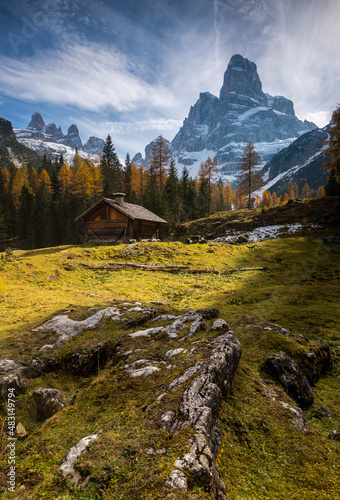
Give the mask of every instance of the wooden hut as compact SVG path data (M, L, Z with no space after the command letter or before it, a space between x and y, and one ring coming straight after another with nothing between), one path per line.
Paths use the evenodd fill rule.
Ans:
M86 228L86 242L122 242L134 239L139 241L153 239L158 236L158 229L161 224L167 224L167 222L147 209L139 205L124 202L125 193L113 193L113 199L104 197L75 219L77 221L81 220L85 222Z

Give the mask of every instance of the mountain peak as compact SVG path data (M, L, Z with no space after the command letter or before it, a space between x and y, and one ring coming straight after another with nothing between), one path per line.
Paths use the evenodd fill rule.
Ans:
M262 90L262 84L258 74L256 64L239 54L235 54L231 58L224 76L224 81L220 93L220 100L230 100L230 93L248 97L257 101L261 105L267 105L267 100L265 95Z
M44 129L45 125L44 121L40 113L37 112L32 115L30 124L28 125L28 129L30 130L41 131Z

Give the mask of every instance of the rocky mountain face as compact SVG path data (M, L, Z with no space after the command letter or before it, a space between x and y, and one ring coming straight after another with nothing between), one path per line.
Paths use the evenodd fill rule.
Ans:
M34 113L26 130L15 129L16 136L19 141L25 144L41 154L47 154L47 156L52 157L62 154L67 157L74 154L74 150L78 149L79 153L83 152L85 154L98 155L102 150L105 143L103 140L93 136L83 145L79 135L79 131L76 125L72 124L69 128L65 136L60 126L58 127L53 123L46 125L40 113ZM71 148L72 152L67 149Z
M34 151L17 141L11 122L3 118L0 118L0 165L12 169L10 168L20 167L23 162L29 162L33 165L36 166L41 164L41 157Z
M210 155L218 166L222 175L232 181L238 169L238 160L247 142L251 140L260 154L264 165L278 151L287 146L295 139L304 133L316 128L315 124L307 121L303 122L296 117L293 102L282 96L271 96L263 92L260 78L257 72L256 64L237 54L232 57L228 65L219 98L208 92L201 93L195 105L191 107L187 118L171 143L172 148L179 164L192 165L192 174L195 174L201 160Z
M325 141L329 140L329 124L322 129L317 128L304 134L297 139L290 145L279 152L266 164L264 168L266 183L263 189L268 189L277 194L281 194L287 191L289 182L297 183L300 191L307 181L310 188L316 190L321 186L326 184L327 176L327 172L324 168L324 164L328 161L325 151L326 146Z

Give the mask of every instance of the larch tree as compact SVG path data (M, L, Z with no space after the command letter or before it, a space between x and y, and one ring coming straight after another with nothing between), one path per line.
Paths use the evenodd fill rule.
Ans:
M198 174L199 178L199 202L203 204L205 207L203 210L203 215L210 215L211 209L211 205L213 185L217 184L219 174L218 169L216 165L210 157L204 162L202 160ZM203 197L207 197L207 202L204 201Z
M233 203L233 193L230 181L227 181L227 182L224 188L225 196L224 195L225 201L225 206L226 210L231 210Z
M149 163L156 175L156 178L158 178L158 184L160 192L162 193L164 186L167 173L167 169L172 159L172 153L170 148L166 140L161 136L159 136L152 147L150 154Z
M325 196L326 195L325 190L323 186L320 186L318 190L317 191L316 197L319 198L321 198Z
M311 197L311 191L309 186L308 183L305 183L302 189L301 194L302 199L307 199Z
M251 196L253 192L261 187L263 180L263 176L261 170L259 170L258 166L260 163L260 158L259 154L256 150L254 144L250 140L245 148L243 153L239 160L240 166L238 175L239 185L240 192L247 198L247 205L250 209L252 205L252 200Z

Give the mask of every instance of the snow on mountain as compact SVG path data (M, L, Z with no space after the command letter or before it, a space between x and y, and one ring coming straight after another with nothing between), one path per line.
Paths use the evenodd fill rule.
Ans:
M63 144L59 144L54 142L43 141L39 139L35 139L30 137L26 135L26 132L15 128L13 129L18 141L34 151L41 155L46 155L47 157L52 159L60 157L62 155L66 163L71 163L75 155L76 151L75 149ZM90 157L94 162L98 162L98 155L91 155L83 150L78 150L79 155L83 158Z
M208 92L201 93L197 102L191 107L188 115L179 131L171 142L171 146L179 166L190 165L193 174L198 172L200 161L205 161L207 151L219 168L223 179L232 179L235 185L239 164L239 158L243 152L245 145L251 140L261 156L262 165L269 161L274 154L286 147L298 137L306 132L316 128L315 124L306 121L302 122L295 115L293 102L282 96L271 96L262 91L262 84L258 74L256 64L236 53L231 59L224 75L224 79L219 98Z
M310 188L316 190L321 186L325 184L327 177L327 172L324 168L327 158L325 152L326 146L325 141L329 140L329 125L321 129L318 128L304 134L297 139L288 146L277 153L271 159L264 167L264 175L265 185L254 194L260 194L266 189L279 195L288 190L288 185L290 181L297 184L300 190L307 181Z
M71 162L77 149L80 156L84 158L90 156L94 161L98 161L98 154L103 148L105 143L103 140L93 136L83 145L79 133L78 127L74 124L70 126L66 135L64 135L60 126L58 127L53 123L46 125L40 113L34 113L27 128L23 130L15 128L13 129L18 141L40 154L45 154L49 158L54 158L62 154L66 162Z

